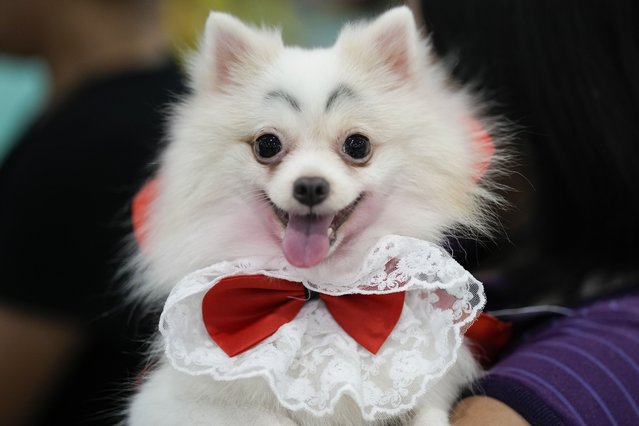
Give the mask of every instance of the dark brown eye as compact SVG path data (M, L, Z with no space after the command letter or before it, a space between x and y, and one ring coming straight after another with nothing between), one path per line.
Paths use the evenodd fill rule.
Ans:
M342 149L343 153L347 155L351 159L358 163L365 162L369 157L371 153L371 146L369 140L366 136L359 134L352 134L347 137L342 145Z
M258 159L263 160L268 160L276 156L282 149L282 143L276 135L272 134L263 134L256 139L254 146L254 150L256 155Z

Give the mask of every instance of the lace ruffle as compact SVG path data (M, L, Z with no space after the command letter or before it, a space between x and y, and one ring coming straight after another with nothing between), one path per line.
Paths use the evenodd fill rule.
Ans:
M348 395L360 406L364 419L373 420L383 415L394 415L413 408L418 398L444 375L454 363L463 340L463 332L478 315L485 302L482 285L440 247L431 243L407 237L386 236L376 244L362 266L350 281L339 280L339 285L328 283L309 283L283 260L247 259L219 263L192 273L179 282L167 300L160 322L160 329L165 341L167 356L177 370L194 375L210 375L213 379L226 381L252 377L261 377L266 380L282 405L290 410L306 410L318 416L331 414L342 395ZM243 274L261 274L300 282L313 290L334 295L351 293L374 294L406 291L405 304L397 325L378 353L374 356L348 336L333 319L320 299L307 302L295 319L253 348L234 357L227 356L207 334L201 316L201 304L205 293L223 277Z

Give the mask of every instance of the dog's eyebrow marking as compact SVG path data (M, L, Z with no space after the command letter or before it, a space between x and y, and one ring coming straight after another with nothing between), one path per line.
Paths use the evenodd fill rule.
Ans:
M266 96L266 100L277 99L282 100L292 107L296 111L300 112L301 110L300 106L298 102L294 97L287 93L281 90L270 91Z
M354 91L348 86L344 84L340 84L330 95L326 103L325 111L327 111L341 98L356 98Z

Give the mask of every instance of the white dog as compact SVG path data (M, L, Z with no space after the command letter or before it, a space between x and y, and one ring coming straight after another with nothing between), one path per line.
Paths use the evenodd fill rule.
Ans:
M278 32L249 27L229 15L211 13L202 43L190 70L192 93L174 110L168 146L162 156L152 201L145 214L142 249L135 262L142 285L138 290L149 299L163 302L179 280L181 289L172 293L162 319L166 353L146 378L130 406L130 425L279 425L448 424L448 412L461 388L476 378L480 370L463 340L463 331L484 303L476 282L434 246L451 229L486 230L488 204L495 200L481 176L487 164L485 134L475 117L478 113L473 97L450 81L416 28L411 11L400 6L370 23L345 26L333 48L308 50L284 47ZM420 297L406 296L401 318L381 347L367 350L340 330L317 299L306 304L294 321L252 348L224 354L211 338L215 333L196 323L206 293L221 276L234 276L241 270L301 282L322 294L383 293L360 284L375 263L406 290L415 284ZM445 273L464 277L463 289L454 290L439 269L432 272L442 289L397 279L396 262L402 255L409 259L413 249L450 267ZM466 302L462 316L441 315L442 326L427 325L443 346L419 337L422 319L414 305L427 298L430 312L449 296ZM259 372L257 352L268 350L284 354L272 357L275 372ZM370 384L381 368L388 377L389 394L381 384ZM344 382L353 364L362 371L355 385ZM390 257L375 259L380 249L397 250ZM304 346L309 333L315 333L313 350ZM375 310L355 322L375 321ZM287 356L288 351L296 351L287 365L276 364ZM300 353L325 360L299 361ZM425 372L428 357L439 367ZM408 373L400 371L402 366L417 369ZM433 324L437 321L424 317L423 324ZM415 275L423 278L431 272L423 271Z

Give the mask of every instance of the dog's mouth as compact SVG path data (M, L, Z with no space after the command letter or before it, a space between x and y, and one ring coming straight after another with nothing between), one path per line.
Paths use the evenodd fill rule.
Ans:
M337 233L341 226L347 221L366 194L361 193L353 202L335 213L318 215L312 212L302 215L289 213L277 206L267 197L275 215L284 228L284 235L282 243L284 253L289 263L296 267L307 268L315 266L321 262L327 255L330 248L337 240Z

